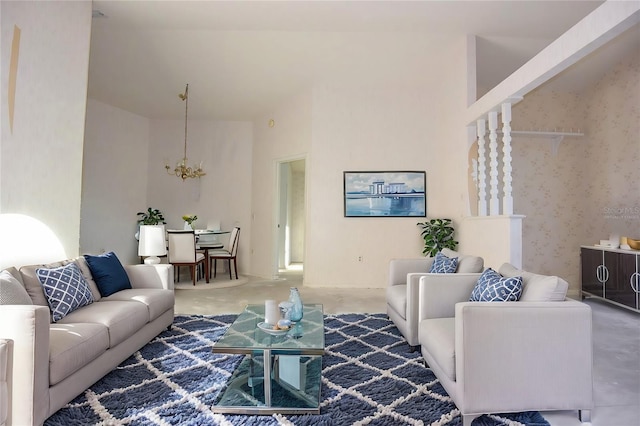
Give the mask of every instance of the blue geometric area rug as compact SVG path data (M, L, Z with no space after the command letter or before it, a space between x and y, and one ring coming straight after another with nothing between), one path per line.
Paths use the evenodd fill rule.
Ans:
M364 425L405 425L458 426L462 424L460 413L429 368L425 367L418 352L410 353L405 340L385 314L343 314L325 316L325 354L322 359L321 415L285 415L249 416L211 413L210 408L244 356L212 353L211 348L235 319L237 315L205 316L176 316L172 329L164 332L47 420L44 425L219 425L230 426L237 425L260 426L272 425L331 426ZM513 414L482 416L473 422L473 426L550 426L538 412Z

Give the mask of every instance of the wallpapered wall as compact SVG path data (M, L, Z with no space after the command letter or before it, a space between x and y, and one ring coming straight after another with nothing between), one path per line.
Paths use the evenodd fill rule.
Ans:
M544 92L544 87L527 95L523 101L514 106L512 128L516 130L549 130L582 131L585 137L566 137L557 147L557 154L551 138L517 136L513 138L513 179L514 213L526 215L523 225L523 268L540 273L559 275L570 283L570 292L575 294L580 289L580 245L591 245L614 234L640 238L640 192L637 183L640 178L640 111L636 103L640 97L640 54L614 66L598 83L581 93Z

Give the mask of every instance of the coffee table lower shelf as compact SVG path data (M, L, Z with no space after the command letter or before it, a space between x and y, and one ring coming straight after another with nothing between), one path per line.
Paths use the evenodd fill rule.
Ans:
M246 355L239 365L230 379L227 386L221 393L211 408L214 413L260 415L268 415L276 413L289 414L319 414L321 382L322 356L292 355L273 354L268 350L256 352L252 355ZM264 359L269 360L265 368ZM265 386L266 377L270 383Z

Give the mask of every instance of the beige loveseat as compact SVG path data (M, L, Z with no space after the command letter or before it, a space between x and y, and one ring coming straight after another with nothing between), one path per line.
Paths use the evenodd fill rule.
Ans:
M445 248L440 252L449 258L457 258L457 268L455 273L428 273L434 261L434 257L398 259L392 259L389 264L388 285L386 291L387 314L407 341L412 351L418 347L418 298L419 282L421 278L439 280L444 280L445 282L462 280L463 282L479 278L484 266L484 261L481 257L464 255L452 250Z
M0 339L13 339L12 392L9 425L41 425L46 419L106 374L172 324L174 317L173 271L170 265L124 265L132 288L118 291L106 297L102 297L84 257L48 265L23 266L18 272L15 268L6 269L15 279L5 276L4 290L17 280L23 287L23 293L17 293L14 286L6 304L0 305ZM77 309L53 323L50 310L35 272L39 268L54 268L75 262L88 283L94 300L91 304ZM16 300L24 299L24 289L31 303L15 304Z
M477 280L472 277L447 283L420 281L419 338L422 355L462 414L464 426L469 426L474 418L482 414L530 411L579 410L582 421L588 421L593 402L592 379L592 343L591 310L587 304L564 298L569 284L556 276L544 276L516 269L511 264L505 264L497 271L504 277L522 277L522 293L519 301L496 302L468 301Z

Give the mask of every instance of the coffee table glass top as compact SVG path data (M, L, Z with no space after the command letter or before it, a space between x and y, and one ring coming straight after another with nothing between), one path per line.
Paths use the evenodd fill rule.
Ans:
M251 353L257 350L269 350L273 353L309 355L322 354L324 350L324 339L323 308L321 304L304 304L302 320L293 326L286 334L277 336L269 334L258 327L259 323L264 322L264 304L248 305L226 332L222 338L215 343L213 352L220 353Z

